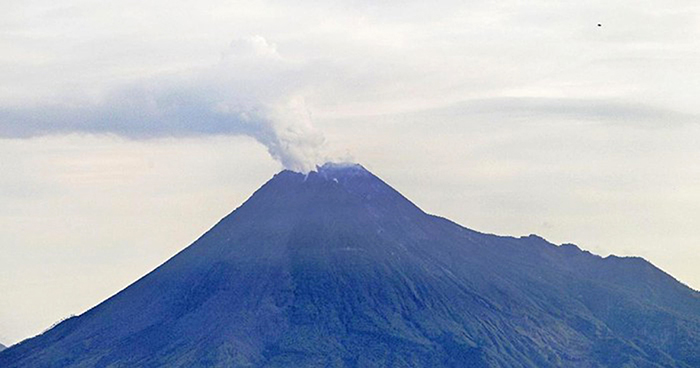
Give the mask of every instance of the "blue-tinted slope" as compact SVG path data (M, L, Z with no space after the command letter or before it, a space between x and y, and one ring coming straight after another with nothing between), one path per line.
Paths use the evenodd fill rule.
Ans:
M284 170L268 182L245 203L190 246L146 276L98 306L0 354L0 367L376 367L695 367L700 366L700 299L696 293L640 258L597 257L572 245L555 246L536 236L520 238L502 237L471 231L445 219L426 214L360 165L325 165L307 176Z

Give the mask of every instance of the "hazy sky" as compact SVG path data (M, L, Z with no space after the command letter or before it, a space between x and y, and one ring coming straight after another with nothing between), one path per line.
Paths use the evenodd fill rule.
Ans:
M700 72L700 4L689 0L523 1L419 2L325 1L289 2L93 1L3 0L0 14L0 343L13 343L38 333L64 317L81 313L129 284L193 241L283 167L306 171L328 159L358 161L425 209L476 230L516 236L538 233L554 243L572 242L597 254L640 255L695 289L700 288Z

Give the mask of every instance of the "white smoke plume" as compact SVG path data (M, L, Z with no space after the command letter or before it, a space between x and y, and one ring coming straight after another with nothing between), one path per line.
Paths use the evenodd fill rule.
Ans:
M113 134L134 139L146 139L172 136L247 135L265 145L270 155L288 169L307 173L322 161L323 135L314 128L303 94L302 75L308 72L306 64L287 60L278 53L275 45L260 36L235 40L223 54L220 62L216 65L143 80L104 92L102 97L93 102L43 104L39 101L27 106L0 107L0 138L26 138L35 136L72 133Z

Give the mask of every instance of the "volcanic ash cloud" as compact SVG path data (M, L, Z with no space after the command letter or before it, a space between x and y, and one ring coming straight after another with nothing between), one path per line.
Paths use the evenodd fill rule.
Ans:
M323 161L321 150L325 141L323 135L315 129L302 92L309 68L306 63L288 60L279 54L275 45L260 36L234 40L215 65L147 78L124 85L111 86L100 93L99 97L76 103L75 95L61 101L27 101L20 105L0 106L0 138L28 138L38 136L77 133L117 135L132 139L148 139L166 137L219 135L241 135L250 136L267 147L268 152L286 168L306 173Z

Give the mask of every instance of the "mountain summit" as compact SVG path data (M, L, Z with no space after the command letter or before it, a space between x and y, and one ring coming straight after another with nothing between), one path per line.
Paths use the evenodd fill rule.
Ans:
M535 235L517 238L483 234L426 213L359 164L326 164L307 174L284 171L277 174L240 206L187 248L133 284L87 312L0 353L1 367L516 367L700 367L700 295L640 258L599 257L571 245L556 246Z

